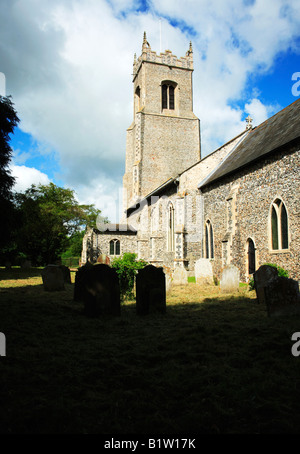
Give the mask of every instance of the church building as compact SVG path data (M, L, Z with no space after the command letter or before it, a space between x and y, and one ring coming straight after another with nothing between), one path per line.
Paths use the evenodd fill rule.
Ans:
M88 229L83 240L82 263L95 262L101 254L106 254L112 259L126 252L135 252L141 258L156 266L162 266L170 276L178 266L186 269L189 276L194 276L195 262L202 258L201 263L209 262L215 276L219 279L223 268L230 263L239 268L241 280L246 282L256 269L264 263L276 263L289 271L290 277L299 279L300 244L299 203L300 99L253 129L250 116L244 131L206 157L201 159L200 122L193 112L193 52L191 43L184 57L178 58L168 50L158 55L151 48L144 33L141 57L133 59L133 84L134 110L133 121L127 131L125 175L123 181L123 202L124 214L120 224L108 224L99 229Z

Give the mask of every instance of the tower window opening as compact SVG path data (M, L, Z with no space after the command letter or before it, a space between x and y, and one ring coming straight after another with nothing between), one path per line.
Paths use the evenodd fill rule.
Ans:
M163 85L162 88L162 109L167 109L168 107L168 87L167 85Z
M169 86L169 109L170 109L174 110L175 106L175 102L174 91L175 91L173 86Z
M173 85L165 83L162 86L162 109L166 109L173 110L175 109L175 89L174 85Z

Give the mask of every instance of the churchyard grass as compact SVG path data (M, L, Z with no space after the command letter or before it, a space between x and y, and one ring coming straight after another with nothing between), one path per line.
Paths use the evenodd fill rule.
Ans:
M265 308L256 303L254 293L243 287L234 295L221 294L216 285L200 287L194 283L172 288L167 294L167 313L137 317L133 301L122 304L121 317L98 319L89 319L82 314L82 304L72 302L73 285L66 285L66 291L48 293L43 290L39 269L26 270L14 269L7 271L0 268L0 331L6 335L7 351L0 361L0 433L90 433L117 434L258 433L300 433L300 359L291 355L291 335L300 329L300 316L268 319Z

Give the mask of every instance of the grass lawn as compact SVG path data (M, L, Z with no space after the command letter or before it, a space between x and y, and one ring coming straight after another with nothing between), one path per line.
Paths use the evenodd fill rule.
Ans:
M7 356L0 359L0 433L73 433L134 434L271 433L300 433L300 357L296 358L291 355L291 335L300 329L300 316L268 319L265 308L256 303L254 294L243 287L234 295L221 295L217 286L201 287L193 283L173 288L167 295L167 314L136 317L134 303L123 304L121 318L89 319L82 314L82 304L72 302L73 285L69 285L64 292L47 293L43 291L39 269L29 271L0 269L0 331L6 335Z

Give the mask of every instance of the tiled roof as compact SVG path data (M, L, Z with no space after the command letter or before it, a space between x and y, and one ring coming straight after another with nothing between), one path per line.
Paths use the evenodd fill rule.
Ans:
M300 137L300 98L293 103L270 118L252 130L250 130L248 134L211 173L211 174L199 183L198 188L201 188L241 168L246 166L285 145Z

